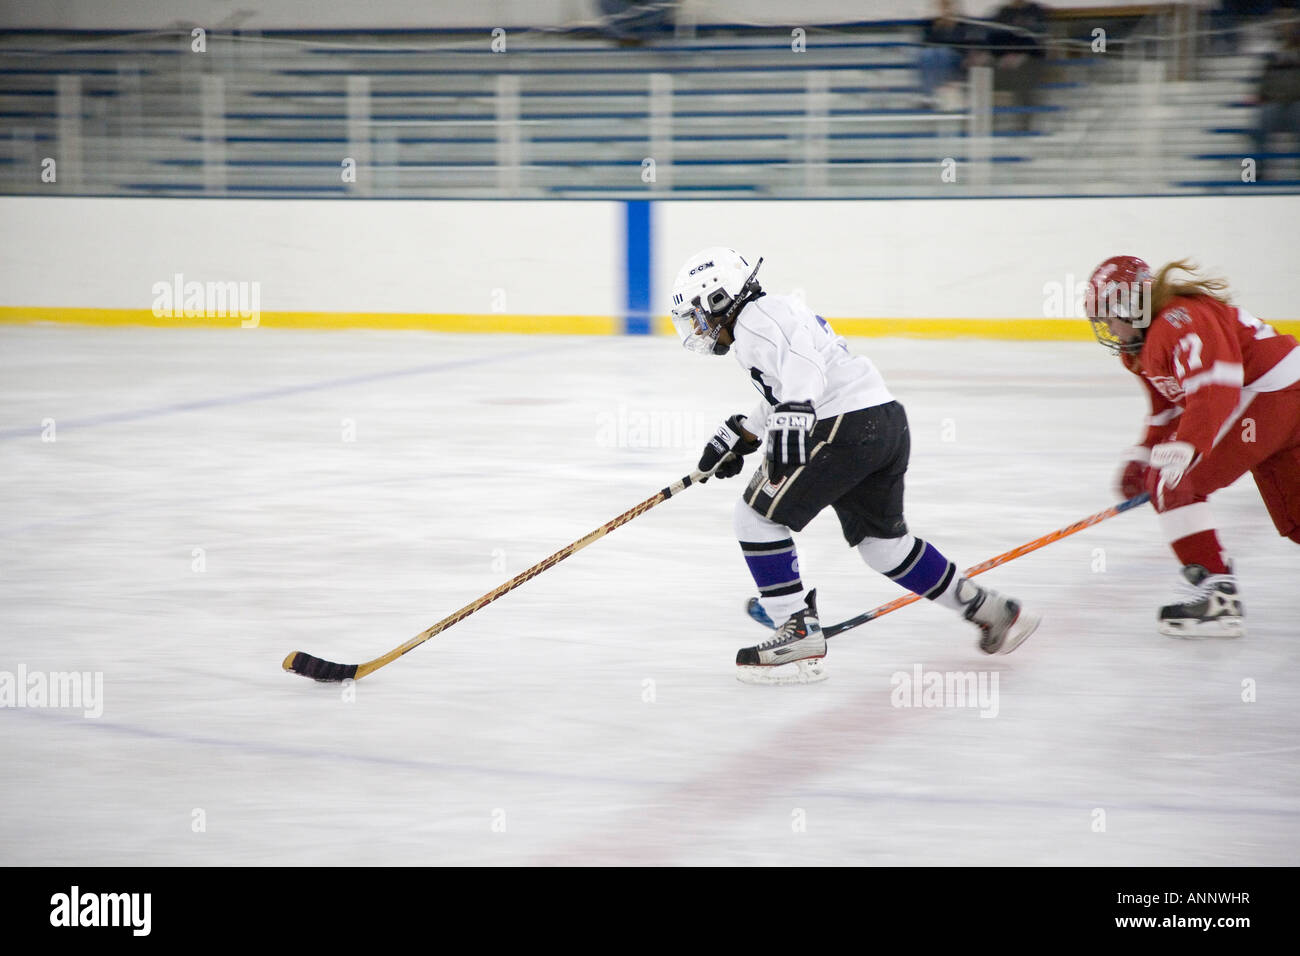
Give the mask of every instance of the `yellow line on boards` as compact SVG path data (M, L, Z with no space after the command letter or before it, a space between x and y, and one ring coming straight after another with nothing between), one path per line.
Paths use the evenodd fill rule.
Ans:
M201 315L179 316L157 316L147 309L0 306L0 323L51 322L115 326L128 325L170 328L245 328L256 327L323 330L358 329L415 330L476 333L611 334L621 331L621 320L612 316L573 316L551 315L394 313L265 311L243 319L237 314L212 317Z
M0 306L0 323L50 322L113 326L130 325L169 328L221 328L260 327L311 330L359 329L407 330L472 333L608 335L622 332L623 321L617 316L559 315L398 313L274 311L261 312L255 319L237 316L156 316L148 309ZM854 337L975 338L1036 341L1091 340L1094 334L1086 320L989 318L830 318L829 322L837 334ZM1300 337L1300 320L1277 320L1269 322L1278 332ZM659 316L653 325L660 334L675 334L668 316Z
M1016 319L908 319L827 319L836 333L847 336L882 337L940 338L945 339L970 337L975 338L1025 340L1094 340L1094 335L1087 321Z
M1087 321L1016 319L836 318L827 318L836 334L852 337L901 337L946 339L967 337L991 339L1043 340L1090 340L1095 338ZM673 333L671 321L665 318L657 327L660 332Z
M968 337L975 338L1036 341L1095 340L1092 328L1086 320L1053 319L975 318L944 319L938 318L829 318L828 322L837 334L852 337L902 337L947 339ZM1300 320L1281 320L1268 322L1276 331L1300 338ZM675 334L671 320L662 316L656 326L658 333Z

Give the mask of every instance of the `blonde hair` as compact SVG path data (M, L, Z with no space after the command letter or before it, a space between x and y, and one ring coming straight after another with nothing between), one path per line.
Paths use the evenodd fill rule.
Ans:
M1227 281L1217 277L1202 277L1197 274L1197 265L1190 260L1184 259L1168 263L1161 267L1153 279L1151 289L1151 315L1158 315L1174 297L1189 296L1207 296L1225 304L1229 303ZM1186 273L1189 278L1177 282L1171 274L1176 271Z

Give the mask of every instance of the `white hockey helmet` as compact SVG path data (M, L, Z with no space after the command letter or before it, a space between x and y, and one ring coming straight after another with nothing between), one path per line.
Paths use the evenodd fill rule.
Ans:
M757 269L735 250L727 247L710 247L690 256L680 269L673 286L671 314L674 326L685 347L691 351L703 354L725 354L729 347L718 344L718 332L733 321L739 310L737 306L762 293L754 279Z

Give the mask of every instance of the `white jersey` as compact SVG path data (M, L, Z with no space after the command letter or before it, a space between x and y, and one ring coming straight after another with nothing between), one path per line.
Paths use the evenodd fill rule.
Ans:
M781 402L811 402L819 421L852 411L885 404L894 400L877 368L865 357L851 354L844 339L833 332L828 323L795 296L765 295L744 306L732 330L734 341L731 352L750 375L764 399L750 416L748 431L760 430L773 407Z

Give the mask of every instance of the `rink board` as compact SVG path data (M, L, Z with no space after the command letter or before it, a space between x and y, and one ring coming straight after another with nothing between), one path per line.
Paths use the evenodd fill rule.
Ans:
M422 329L428 331L596 334L666 329L665 310L677 265L700 247L730 243L764 264L760 275L768 291L798 293L843 334L1082 340L1092 334L1076 311L1080 290L1094 264L1115 253L1138 253L1155 265L1188 256L1230 281L1236 300L1283 331L1299 331L1294 239L1300 196L1153 198L735 202L555 202L130 199L9 197L0 199L0 233L8 253L0 269L0 321L207 327ZM192 286L236 289L257 312L255 323L210 295L188 310L180 292Z

